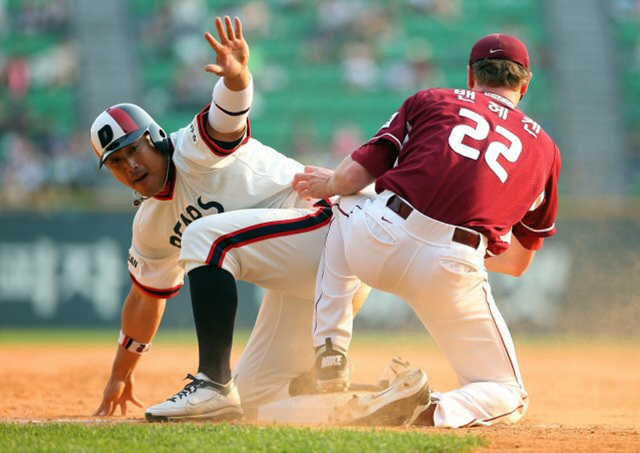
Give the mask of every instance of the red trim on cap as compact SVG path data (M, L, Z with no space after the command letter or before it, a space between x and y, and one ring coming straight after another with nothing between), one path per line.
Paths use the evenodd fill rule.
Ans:
M127 134L139 129L141 128L130 115L122 108L116 107L117 108L112 108L107 111L123 130Z
M251 126L249 118L247 118L247 131L245 139L233 149L229 150L223 148L216 144L214 139L210 134L206 126L211 105L209 103L197 116L198 131L204 142L215 155L222 157L226 157L234 152L251 138Z

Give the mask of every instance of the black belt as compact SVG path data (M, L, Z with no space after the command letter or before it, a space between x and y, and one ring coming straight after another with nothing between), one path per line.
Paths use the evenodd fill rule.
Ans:
M479 233L467 230L457 227L456 226L452 237L452 241L477 249L481 242L481 237ZM386 206L404 219L407 219L410 214L415 210L395 194L388 199Z

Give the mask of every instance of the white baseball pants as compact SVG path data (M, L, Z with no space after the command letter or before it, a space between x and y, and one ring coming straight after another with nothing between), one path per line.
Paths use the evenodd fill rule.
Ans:
M345 349L349 347L352 329L351 297L360 280L373 287L400 296L409 303L433 338L443 350L458 378L461 387L452 391L434 394L439 400L435 414L435 425L439 427L457 427L517 422L523 415L528 404L528 396L523 386L510 333L493 300L484 261L487 239L483 237L478 249L452 241L455 227L429 218L414 210L405 220L385 205L393 193L386 191L373 199L345 200L354 206L345 209L340 200L328 233L326 249L318 274L313 336L314 345L323 344L326 337Z
M234 211L201 218L189 225L183 235L180 262L187 272L204 265L216 265L230 272L236 279L258 284L267 290L261 305L255 327L234 373L246 418L255 418L260 405L289 396L288 391L290 379L312 369L314 358L310 329L313 314L314 288L319 260L323 249L330 217L330 209L327 204L325 208L257 209Z

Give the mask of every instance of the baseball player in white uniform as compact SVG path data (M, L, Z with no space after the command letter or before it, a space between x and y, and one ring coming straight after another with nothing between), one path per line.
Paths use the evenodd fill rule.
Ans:
M304 167L252 138L248 113L251 107L253 87L248 65L249 51L239 19L215 18L219 40L208 33L204 34L217 56L217 62L204 69L221 77L214 88L212 102L184 128L167 135L143 109L131 104L118 104L99 114L91 128L91 140L102 165L106 165L118 180L138 193L129 262L132 286L123 308L120 343L97 415L113 415L118 405L125 414L128 402L141 406L134 394L133 371L141 355L148 351L163 315L166 300L178 294L188 273L200 358L198 371L180 393L146 410L147 420L205 419L222 420L256 416L259 405L288 396L290 380L312 368L314 357L309 329L312 320L315 277L332 210L326 200L314 204L298 196L292 186L293 175ZM229 362L237 302L236 279L256 283L267 290L250 340L232 378Z

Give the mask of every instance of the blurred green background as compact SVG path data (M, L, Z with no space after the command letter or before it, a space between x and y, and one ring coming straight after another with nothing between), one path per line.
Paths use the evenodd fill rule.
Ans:
M99 172L87 131L95 116L110 105L126 101L141 104L169 133L183 127L209 102L215 77L202 70L214 57L202 33L213 30L216 15L240 16L252 53L250 65L257 88L251 118L255 138L304 163L332 167L374 133L411 93L430 87L465 87L467 54L475 41L486 33L501 32L518 35L530 48L534 79L521 108L543 126L559 144L564 158L558 236L548 241L528 273L520 279L491 276L497 302L515 332L563 332L622 336L638 333L640 322L638 271L640 206L640 0L392 0L388 1L306 0L237 1L201 0L0 0L0 327L118 326L120 306L129 286L126 263L133 214L132 195L104 170ZM363 328L417 328L417 322L403 302L375 292L357 322ZM259 306L260 289L242 283L239 325L250 327ZM186 294L170 303L165 326L190 328L192 321Z

